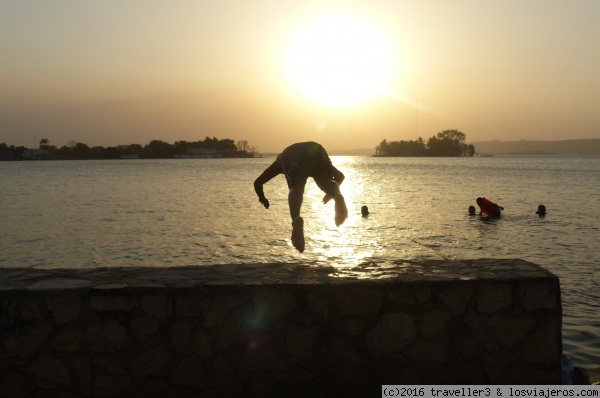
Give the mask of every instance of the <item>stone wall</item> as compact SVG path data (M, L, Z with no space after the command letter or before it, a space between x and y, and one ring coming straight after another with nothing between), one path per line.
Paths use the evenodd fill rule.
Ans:
M558 278L535 264L510 259L457 261L397 262L361 265L353 269L283 264L226 265L207 267L152 268L112 268L77 270L0 269L0 397L123 397L360 396L381 396L381 384L560 384L561 328L561 304Z

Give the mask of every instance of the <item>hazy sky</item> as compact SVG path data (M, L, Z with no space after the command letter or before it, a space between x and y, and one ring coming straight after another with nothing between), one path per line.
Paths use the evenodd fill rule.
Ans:
M488 140L548 140L600 138L600 0L467 1L261 1L163 1L64 1L3 0L0 4L0 143L33 147L44 137L58 147L72 140L94 146L110 146L134 143L145 144L156 138L168 142L202 140L205 136L247 140L263 152L275 152L296 141L316 140L329 149L373 148L382 140L413 140L420 136L426 139L442 130L457 129L465 133L469 142ZM320 76L321 68L331 74Z

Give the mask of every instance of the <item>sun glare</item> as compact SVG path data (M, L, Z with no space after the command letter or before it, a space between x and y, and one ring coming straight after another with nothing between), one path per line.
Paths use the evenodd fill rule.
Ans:
M287 62L287 71L291 82L295 89L306 98L326 105L341 106L361 103L386 90L391 72L391 61L390 50L383 35L364 21L349 17L330 17L316 20L295 32L288 49Z

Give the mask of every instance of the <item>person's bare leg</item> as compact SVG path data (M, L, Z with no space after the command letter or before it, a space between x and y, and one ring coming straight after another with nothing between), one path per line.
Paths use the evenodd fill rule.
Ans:
M292 231L291 240L294 247L301 253L305 250L305 240L303 232L303 228L304 222L300 214L301 207L303 200L304 187L299 185L291 187L288 194L288 201L292 223Z
M339 193L333 197L335 204L335 221L337 227L344 223L348 216L348 212L344 197L341 193Z
M321 190L323 190L326 194L322 202L327 203L332 197L335 202L335 220L336 226L340 226L347 219L348 215L348 211L345 202L344 198L340 191L339 184L336 182L327 178L316 178L315 181Z
M303 231L304 222L302 216L297 216L292 223L293 228L292 231L291 240L294 247L302 254L305 249L305 240L304 236Z

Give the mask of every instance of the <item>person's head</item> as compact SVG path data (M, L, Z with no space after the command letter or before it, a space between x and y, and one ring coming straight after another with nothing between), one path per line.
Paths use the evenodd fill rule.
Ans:
M361 213L363 217L364 217L368 216L369 212L368 207L364 205L361 208Z
M469 206L468 211L470 215L475 215L476 211L476 209L473 205Z
M539 205L536 214L540 215L541 216L545 216L546 214L546 207L543 205Z
M479 196L476 200L476 203L480 206L482 205L483 201L484 200L480 197Z

